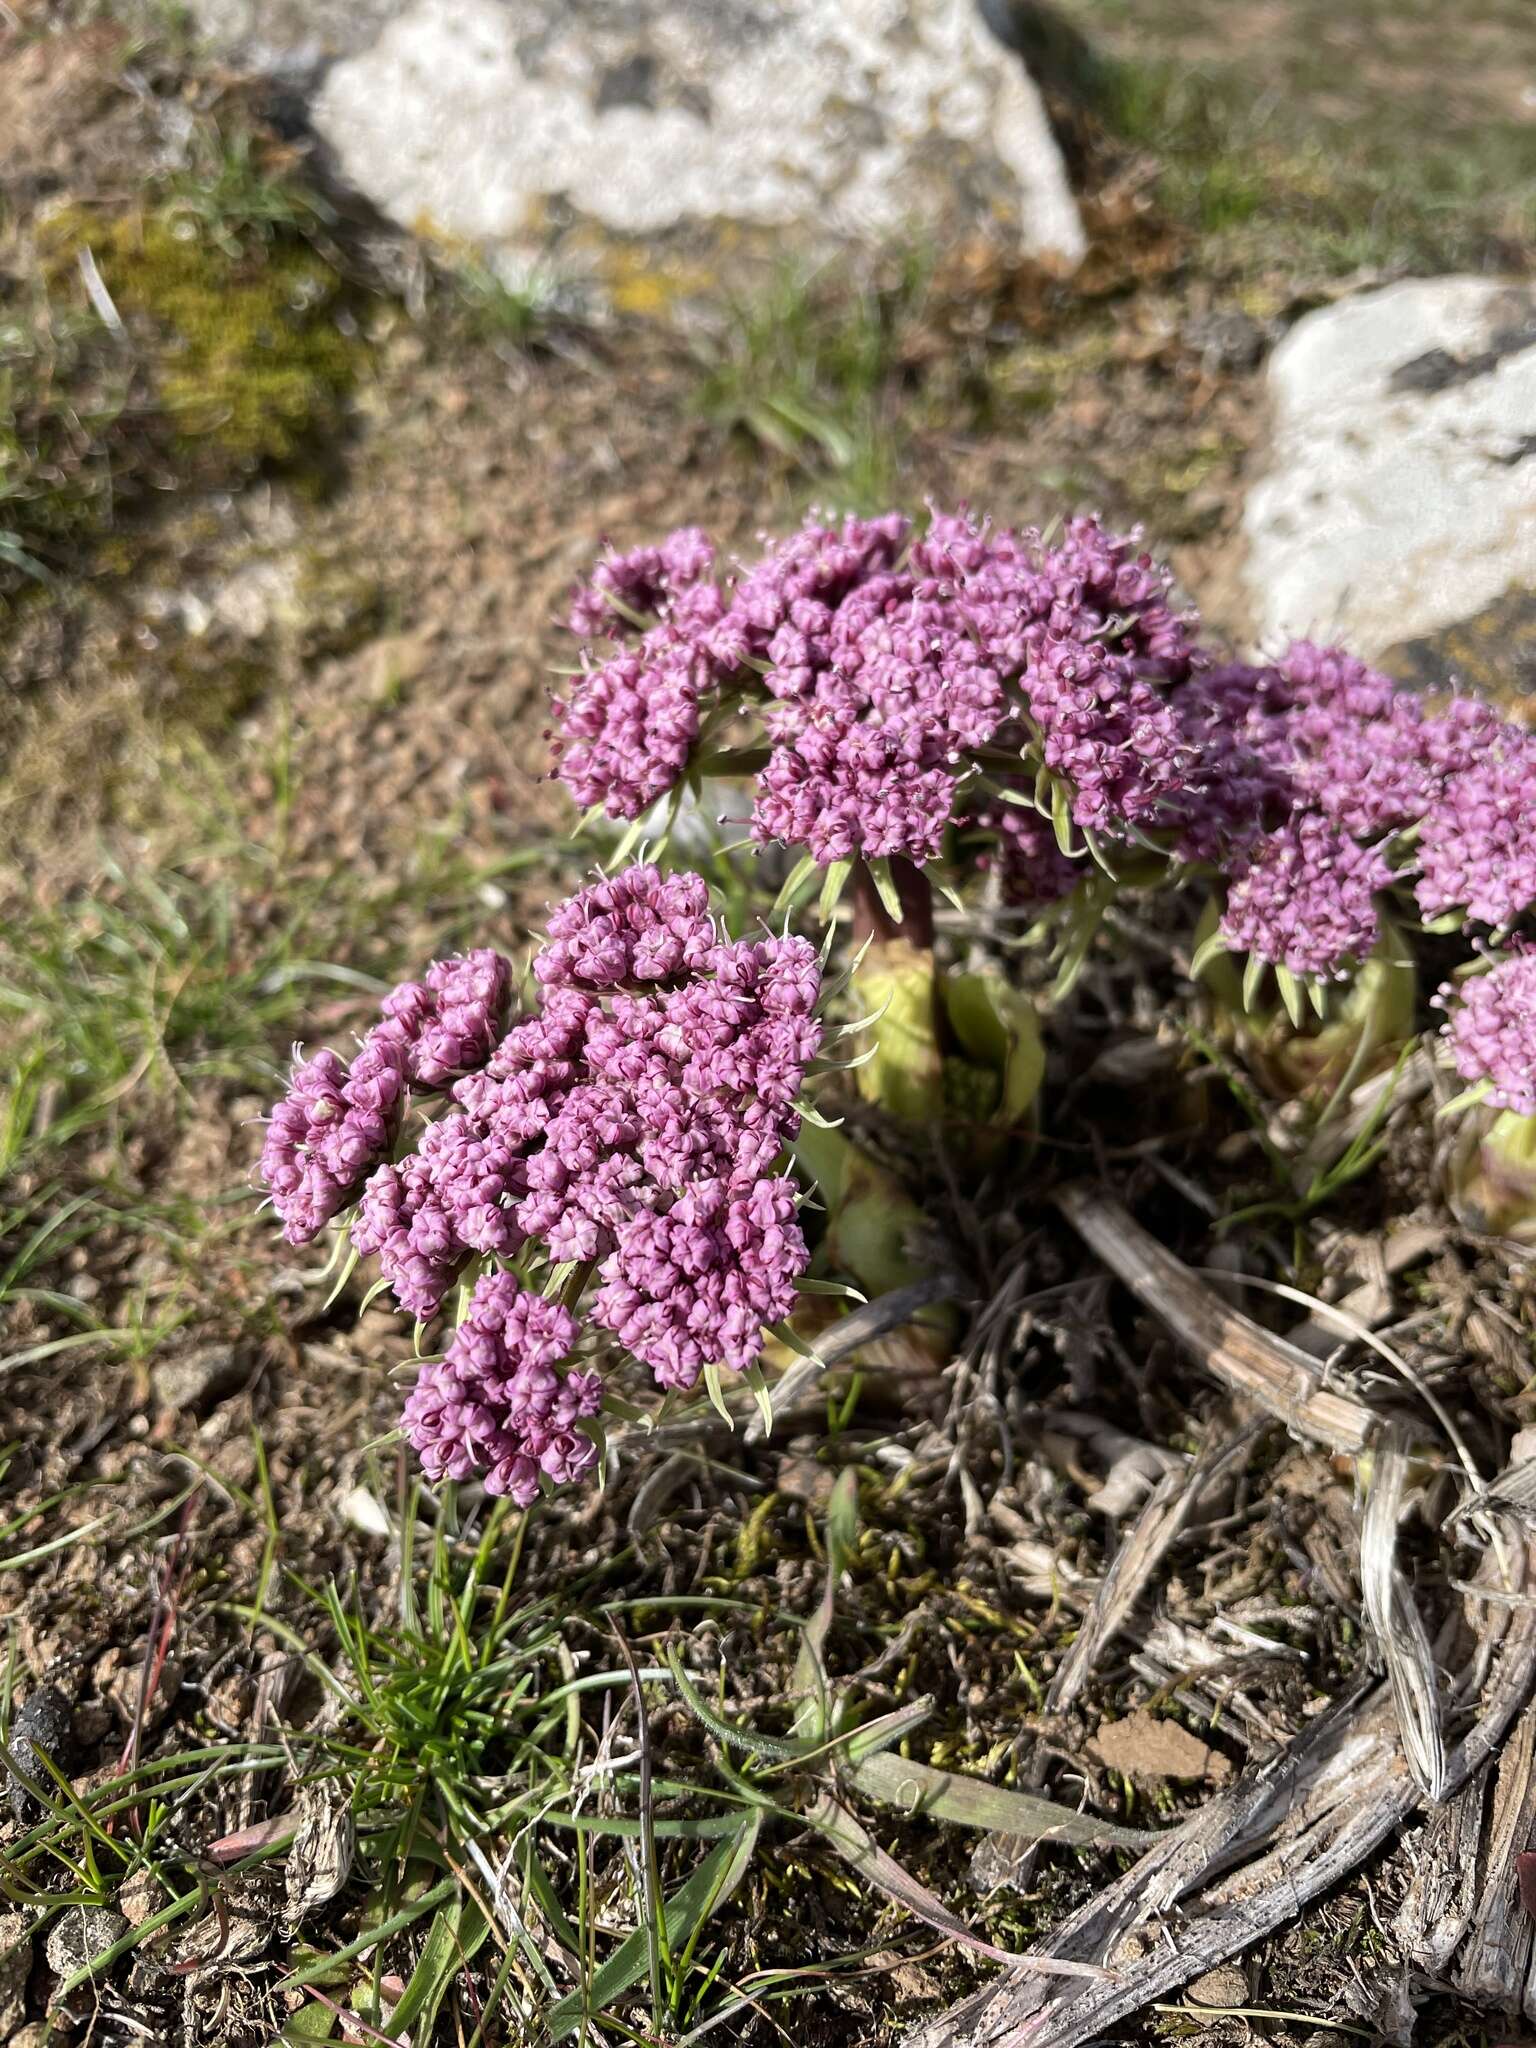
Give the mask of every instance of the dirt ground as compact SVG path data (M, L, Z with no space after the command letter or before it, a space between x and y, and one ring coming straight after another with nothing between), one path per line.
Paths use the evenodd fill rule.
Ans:
M176 33L0 7L0 291L6 404L35 440L70 363L62 438L0 520L0 856L0 1594L9 1714L54 1688L68 1722L53 1751L76 1796L125 1788L117 1816L36 1842L36 1817L0 1805L0 1886L19 1911L88 1898L151 1930L60 2000L61 1969L0 1922L0 2025L14 2042L385 2040L352 1976L417 1980L440 1861L423 1854L393 1893L371 1845L405 1794L378 1761L411 1749L326 1693L348 1664L328 1581L394 1670L428 1655L400 1621L425 1568L401 1535L422 1509L393 1431L412 1343L400 1320L281 1246L250 1191L260 1128L292 1040L344 1042L389 980L467 942L517 947L585 864L542 739L566 592L597 546L696 520L729 548L821 501L968 502L1022 524L1092 505L1114 524L1143 520L1219 629L1242 633L1234 544L1243 475L1262 443L1262 358L1297 313L1361 282L1452 260L1529 268L1536 169L1517 155L1536 75L1522 7L1358 9L1148 2L1070 11L1125 66L1114 92L1054 81L1097 242L1075 284L986 260L762 287L776 318L720 304L686 325L508 301L456 253L420 249L334 196L260 88L203 66ZM1385 1153L1322 1208L1277 1185L1239 1090L1190 1087L1177 936L1158 932L1091 967L1078 1035L1052 1044L1053 1130L1029 1171L973 1187L936 1173L923 1195L979 1306L1007 1301L1012 1333L988 1395L884 1351L765 1447L721 1436L694 1460L637 1448L600 1499L432 1535L460 1572L482 1542L525 1608L558 1616L559 1648L515 1638L542 1686L613 1663L616 1621L644 1664L679 1627L734 1675L733 1716L772 1721L825 1575L824 1515L836 1471L859 1473L859 1528L828 1641L831 1669L869 1714L933 1696L923 1757L1147 1828L1194 1810L1376 1673L1361 1612L1350 1466L1275 1429L1255 1432L1070 1706L1047 1701L1091 1594L1165 1464L1241 1436L1241 1418L1048 1207L1050 1186L1097 1161L1138 1216L1191 1265L1266 1274L1331 1300L1382 1289L1372 1317L1454 1415L1485 1472L1536 1414L1530 1272L1450 1221L1423 1102L1393 1107ZM293 460L164 434L149 368L79 358L80 272L48 258L50 220L157 219L156 180L214 236L320 249L359 342L355 379ZM696 2039L735 1983L749 1994L710 2039L887 2044L988 1977L993 1966L857 1882L784 1802L661 2033L643 1985L590 2038ZM1378 2038L1403 1977L1389 1929L1414 1867L1412 1830L1278 1934L1103 2039L1307 2044ZM1127 1851L1051 1849L1008 1872L971 1861L979 1837L931 1819L883 1816L878 1839L989 1943L1023 1948L1108 1884ZM312 1785L369 1786L362 1849L335 1895L291 1915L276 1835L246 1859L217 1845L286 1814ZM498 1964L457 1918L432 2040L536 2041ZM601 1961L638 1922L645 1890L625 1837L592 1835L578 1881ZM1429 103L1462 182L1384 201L1369 236L1341 233ZM711 1779L717 1745L655 1687L650 1717L670 1781ZM1520 2025L1432 1995L1415 2038L1436 2045L1517 2039ZM1425 1508L1423 1587L1447 1629L1476 1546L1432 1533ZM622 1695L572 1697L571 1755L606 1754ZM1330 189L1315 180L1335 129L1371 130ZM567 1837L549 1851L554 1889L574 1914L578 1861ZM476 1785L515 1781L520 1756L477 1746ZM313 1972L314 1998L292 1974L358 1942L363 1963ZM273 210L289 189L321 191L324 212ZM1301 1313L1245 1294L1244 1306L1278 1329ZM1455 29L1454 88L1442 95L1435 52ZM668 1891L697 1845L666 1840Z

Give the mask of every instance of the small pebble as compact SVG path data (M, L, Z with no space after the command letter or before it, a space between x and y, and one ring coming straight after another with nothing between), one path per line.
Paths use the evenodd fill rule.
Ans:
M129 1924L137 1928L167 1902L164 1889L151 1871L142 1868L130 1873L118 1892L118 1908Z
M155 1363L151 1376L155 1396L165 1408L193 1412L205 1410L239 1390L250 1377L251 1361L247 1353L232 1344L214 1343Z
M1245 1971L1235 1964L1222 1964L1192 1980L1187 1989L1187 2000L1194 2005L1228 2009L1241 2007L1249 2003L1249 1986Z
M129 1924L122 1914L110 1908L77 1906L69 1909L50 1927L45 1946L47 1966L61 1979L65 1979L102 1956L129 1930Z
M26 1914L17 1911L0 1914L0 2040L13 2043L25 2015L25 1993L32 1962L32 1950Z

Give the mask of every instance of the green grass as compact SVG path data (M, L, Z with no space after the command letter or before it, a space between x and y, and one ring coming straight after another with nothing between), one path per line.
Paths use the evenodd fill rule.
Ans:
M272 1740L218 1740L194 1728L166 1755L126 1752L118 1767L72 1791L62 1776L33 1779L44 1811L9 1848L0 1890L48 1916L73 1903L112 1906L129 1880L150 1874L164 1903L117 1946L116 1957L169 1928L171 1949L222 1924L247 1872L292 1850L305 1813L349 1814L356 1845L298 1927L277 1990L308 1993L282 2038L305 2039L340 2007L375 2029L482 2048L509 2041L703 2041L727 2021L803 2005L841 1970L876 1975L918 1921L966 1943L966 1923L882 1849L855 1808L894 1806L913 1825L1052 1832L1112 1844L1115 1829L922 1759L932 1703L916 1698L896 1707L829 1678L824 1654L848 1571L884 1573L885 1537L863 1558L856 1470L842 1473L813 1551L823 1559L824 1591L806 1618L763 1608L763 1595L678 1598L636 1588L634 1559L611 1555L583 1573L528 1563L529 1517L499 1502L480 1521L461 1515L454 1489L389 1483L367 1466L375 1501L391 1503L399 1566L349 1588L308 1586L283 1566L287 1532L258 1448L256 1482L247 1490L181 1456L192 1473L131 1537L190 1522L189 1494L206 1483L231 1500L261 1545L243 1545L249 1575L216 1610L249 1633L292 1648L329 1704ZM764 1634L764 1673L788 1656L773 1732L736 1710L712 1634L731 1625ZM870 1937L811 1970L796 1938L808 1885L842 1901L839 1914ZM59 1541L88 1541L96 1500L45 1499L10 1532L37 1560ZM257 1835L217 1840L239 1781L259 1774L269 1823ZM171 1591L187 1626L193 1597L220 1602L217 1561ZM54 1517L67 1508L75 1533L54 1539Z
M435 955L484 940L488 890L547 857L537 848L514 849L494 863L474 862L463 854L452 821L422 832L412 853L385 873L355 862L293 870L286 846L292 804L318 800L282 740L265 768L274 795L261 841L248 835L224 769L197 743L182 743L167 757L162 828L153 852L130 856L107 845L91 885L18 913L0 943L0 1184L23 1168L39 1170L83 1137L114 1145L152 1119L163 1141L197 1107L196 1092L206 1084L268 1093L295 1038L323 1039L334 1026L315 1028L316 1010L353 1007L365 1017L373 997Z
M891 282L852 288L823 274L786 270L759 295L734 302L723 329L704 350L697 406L719 429L745 437L780 460L802 483L839 508L866 512L889 504L897 493L904 446L905 378L901 342L903 328L922 304L927 266L913 257Z
M590 1578L535 1600L519 1591L527 1516L499 1502L478 1530L460 1522L452 1486L435 1497L414 1484L397 1504L402 1553L395 1613L365 1618L362 1599L297 1585L305 1605L297 1627L258 1607L233 1612L292 1645L333 1700L329 1727L318 1738L296 1729L290 1739L310 1781L330 1780L356 1822L362 1900L350 1916L361 1934L299 1956L288 1986L347 2001L367 2024L429 2040L437 2013L460 1978L471 2048L510 2038L633 2038L618 2013L647 1981L653 1943L643 1930L605 1939L615 1921L650 1922L668 1966L650 1985L652 2028L704 2013L725 1957L700 1949L706 1923L744 1872L750 1827L740 1798L716 1799L714 1813L654 1816L650 1800L697 1802L705 1787L633 1770L630 1734L610 1761L603 1732L608 1715L666 1669L594 1659L619 1614ZM412 1964L388 1943L433 1916ZM408 1979L399 1999L386 1996L386 1967ZM500 1954L469 1975L487 1942Z
M109 858L96 887L13 925L0 960L0 1011L8 1047L0 1073L0 1178L89 1131L113 1131L209 1078L254 1086L271 1067L274 1047L299 1023L320 982L370 991L376 984L353 971L307 955L332 887L323 881L292 897L275 897L269 865L256 848L238 848L229 860L135 871ZM249 915L253 893L259 889L271 912L260 922Z
M557 276L546 268L531 266L520 276L512 278L475 257L451 268L447 280L471 337L491 345L527 351L548 338L557 323L569 317Z
M1157 196L1171 215L1201 240L1200 263L1218 272L1288 269L1301 278L1371 269L1421 271L1497 265L1501 248L1536 239L1536 169L1528 124L1491 112L1474 119L1450 111L1436 87L1433 51L1425 44L1419 71L1400 52L1401 76L1344 58L1318 31L1338 17L1295 0L1280 18L1257 12L1259 42L1229 44L1242 55L1214 61L1204 54L1225 31L1182 0L1155 0L1130 12L1080 5L1069 10L1100 41L1083 97L1114 136L1157 160ZM1432 34L1436 6L1421 9L1420 29ZM1351 19L1365 42L1370 39L1369 13ZM1459 18L1438 7L1448 34Z

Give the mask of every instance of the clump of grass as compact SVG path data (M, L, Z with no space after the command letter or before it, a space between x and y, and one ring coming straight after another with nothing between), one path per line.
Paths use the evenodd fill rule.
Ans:
M195 221L232 259L246 256L254 242L272 243L289 238L323 236L336 225L336 213L327 200L291 170L278 164L247 129L227 131L214 127L195 132L188 163L165 176L160 203L169 218Z
M637 1768L611 1708L667 1674L662 1666L639 1669L626 1651L613 1665L592 1656L617 1608L599 1603L592 1583L574 1582L539 1600L518 1593L527 1516L499 1502L478 1532L461 1521L451 1485L434 1502L418 1487L401 1502L398 1612L369 1620L333 1586L309 1593L304 1627L243 1607L235 1612L290 1644L333 1698L325 1733L290 1737L311 1781L331 1779L356 1821L362 1898L356 1938L301 1959L286 1984L322 1999L349 1998L367 2024L430 2039L436 2015L457 1984L461 2027L474 2048L535 2029L551 2042L613 2026L656 1960L652 2024L701 2011L724 1961L699 1953L704 1925L742 1876L755 1830L744 1823L740 1800L713 1798L708 1816L658 1816L653 1800L697 1802L702 1789ZM392 1944L432 1916L413 1961ZM323 1656L313 1647L316 1621L327 1623L336 1651ZM395 1961L405 1988L386 1989L386 1958ZM640 1712L640 1752L648 1756L647 1709ZM488 1941L500 1956L476 1965ZM602 1943L617 1919L621 1938Z
M547 339L557 321L569 311L558 279L546 266L532 265L515 274L472 255L451 270L450 283L471 336L492 345L526 351Z
M153 874L107 861L97 887L56 907L39 907L12 927L0 973L0 1004L9 1043L0 1078L0 1176L42 1148L56 1148L88 1129L115 1121L130 1098L160 1100L209 1076L252 1084L270 1063L272 1047L304 998L297 985L324 976L370 987L365 978L307 963L300 948L313 907L300 901L285 908L262 933L240 916L242 887L263 864L250 853L215 875L172 866Z
M103 529L111 516L114 476L109 442L126 406L133 379L130 365L99 350L99 324L93 312L54 305L44 293L37 293L0 323L0 590L4 587L4 571L42 583L50 578L50 563L63 558L85 538Z
M723 331L707 350L697 404L705 416L727 432L744 435L851 509L864 510L891 499L901 463L904 393L903 333L922 301L926 271L913 259L892 283L850 288L821 274L785 270L760 296L736 302Z

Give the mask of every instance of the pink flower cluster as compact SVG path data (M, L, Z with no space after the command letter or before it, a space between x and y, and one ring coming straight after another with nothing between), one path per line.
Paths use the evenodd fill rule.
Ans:
M1379 848L1359 843L1318 811L1300 811L1277 830L1258 839L1233 870L1222 931L1233 950L1254 955L1301 977L1324 979L1336 976L1346 962L1363 960L1380 934L1375 895L1391 881L1391 870Z
M290 1244L308 1243L356 1197L369 1173L392 1150L412 1084L435 1089L486 1060L502 1029L511 988L510 964L488 948L431 965L424 983L402 983L382 1002L380 1022L366 1035L350 1065L329 1049L295 1064L287 1095L271 1114L259 1169Z
M633 819L676 782L709 707L754 706L770 745L769 760L759 780L752 828L759 839L806 847L818 862L900 855L923 864L938 857L963 783L975 778L977 752L1036 735L1044 763L1070 782L1078 823L1103 831L1162 821L1187 780L1188 750L1157 688L1186 674L1194 657L1187 618L1169 607L1169 574L1091 520L1074 520L1056 546L956 516L936 517L922 538L897 514L830 527L811 522L724 585L668 582L644 550L625 588L653 594L657 620L634 642L624 638L617 655L590 666L560 714L559 771L577 800ZM572 609L578 631L591 627L616 566L604 563Z
M955 824L972 834L1013 902L1044 906L1071 891L1077 875L1034 803L1054 784L1054 801L1111 861L1119 853L1212 867L1228 892L1227 943L1302 975L1345 974L1377 940L1382 892L1412 888L1420 915L1507 927L1536 904L1536 739L1467 699L1436 712L1346 651L1299 642L1269 666L1219 665L1197 644L1197 618L1173 605L1170 572L1092 519L1072 520L1055 539L937 513L920 534L896 514L832 526L815 522L720 576L713 548L695 530L600 565L572 611L579 632L606 632L617 652L590 666L564 708L561 772L578 799L631 819L677 784L712 710L756 718L768 753L755 787L754 836L807 850L817 862L900 855L923 866L943 856ZM616 591L644 627L615 616L607 595Z
M566 1307L522 1289L513 1274L495 1271L477 1281L465 1316L442 1358L424 1366L401 1414L402 1426L430 1478L460 1480L482 1474L487 1492L526 1507L539 1495L541 1478L556 1486L579 1481L595 1467L598 1445L576 1425L600 1411L603 1383L595 1373L561 1369L577 1339L578 1325Z
M1302 642L1269 668L1227 668L1196 679L1189 696L1204 749L1214 766L1210 804L1192 822L1186 851L1224 861L1233 876L1224 931L1234 946L1318 977L1340 974L1374 944L1381 925L1372 902L1390 887L1411 885L1418 912L1429 919L1452 913L1491 927L1509 926L1536 902L1536 739L1475 700L1457 699L1440 712L1345 652ZM1240 827L1249 819L1247 848Z
M517 1260L529 1246L541 1261L586 1265L594 1290L588 1312L668 1388L690 1389L715 1361L746 1369L761 1353L764 1329L790 1312L808 1257L784 1152L800 1126L796 1102L819 1041L820 960L809 943L796 937L730 940L717 928L702 879L637 865L584 889L554 912L533 967L539 1005L504 1023L510 972L494 955L473 955L393 994L349 1071L332 1053L301 1066L268 1135L268 1182L284 1214L316 1228L355 1200L352 1245L374 1257L402 1307L428 1321L472 1259ZM483 1472L512 1497L586 1469L569 1425L597 1398L579 1374L554 1384L551 1364L575 1338L544 1301L480 1280L467 1322L440 1363L427 1367L407 1410L407 1426L433 1476ZM390 1161L410 1078L452 1078L451 1106L401 1159Z
M1435 806L1425 814L1418 841L1419 877L1416 892L1421 912L1431 919L1458 910L1473 922L1495 928L1511 926L1536 904L1536 734L1500 722L1481 705L1484 719L1473 726L1467 759L1448 747L1454 767L1443 779ZM1469 738L1465 715L1447 734L1440 720L1441 736L1457 743Z
M1440 1000L1447 1004L1456 999L1445 1029L1458 1072L1470 1083L1489 1082L1486 1100L1495 1108L1508 1109L1522 1116L1536 1116L1536 949L1522 946L1457 990L1442 988Z
M399 1041L375 1031L363 1043L350 1065L328 1048L303 1062L296 1057L287 1094L270 1115L259 1170L290 1245L310 1242L356 1194L367 1175L394 1143L407 1093L406 1047Z
M382 1004L384 1027L393 1027L408 1048L408 1068L412 1081L436 1089L484 1063L501 1034L511 993L510 963L491 949L478 949L467 955L432 964L424 982L398 985Z

